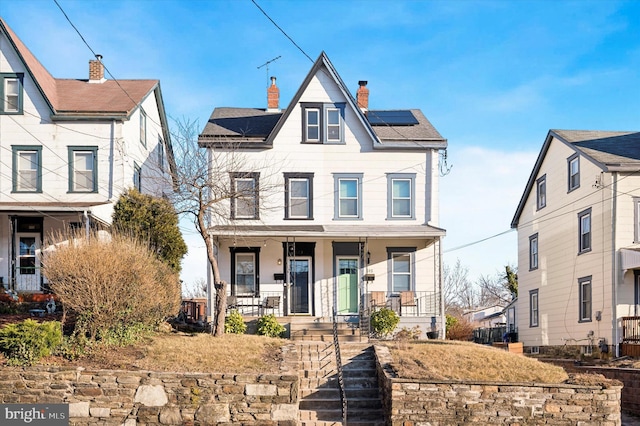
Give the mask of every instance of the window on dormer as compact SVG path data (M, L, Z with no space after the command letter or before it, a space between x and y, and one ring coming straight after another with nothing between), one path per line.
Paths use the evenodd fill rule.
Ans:
M344 142L344 103L302 103L301 108L303 112L303 121L302 142L307 143L340 143Z

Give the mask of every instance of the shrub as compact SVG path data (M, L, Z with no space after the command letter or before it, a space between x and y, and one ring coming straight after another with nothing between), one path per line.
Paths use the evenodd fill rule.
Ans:
M371 326L375 334L380 337L385 337L392 333L398 324L400 320L399 316L394 310L387 308L382 308L378 310L371 314Z
M113 228L122 234L128 235L147 243L153 253L177 273L181 271L181 260L186 254L188 250L179 228L179 220L174 207L167 199L156 197L141 193L135 189L129 189L122 194L114 207L113 218Z
M225 321L225 333L232 334L245 334L247 327L241 314L236 310L232 310L230 314L226 316Z
M43 259L43 272L62 303L77 314L76 334L85 333L93 340L107 337L110 333L117 336L129 333L128 328L141 326L152 327L159 325L166 317L177 314L180 306L180 281L171 268L159 260L142 244L130 238L115 235L109 239L94 233L88 240L84 238L70 239L68 245L59 245L56 249L45 252Z
M463 318L458 318L451 316L447 315L446 324L446 339L451 340L468 341L473 339L473 327L468 321Z
M60 345L62 341L62 330L60 322L54 321L40 323L31 319L27 319L20 323L10 324L0 330L0 349L8 360L8 365L23 365L27 366L35 364L43 357L50 355L54 349Z
M283 325L279 324L274 314L265 315L258 319L257 326L257 335L263 335L269 337L280 337L285 334L286 329Z

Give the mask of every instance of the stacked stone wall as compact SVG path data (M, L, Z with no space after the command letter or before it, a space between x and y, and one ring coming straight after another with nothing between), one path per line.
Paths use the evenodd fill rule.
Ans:
M383 394L383 401L390 417L389 424L396 426L427 424L434 426L455 424L568 425L584 425L617 426L621 425L620 405L621 401L621 386L588 386L564 384L509 383L459 381L444 381L401 379L395 377L390 367L391 356L387 347L376 346L379 378Z
M70 424L80 426L99 425L103 426L164 425L207 425L211 424L236 425L292 426L297 424L298 412L298 377L294 375L254 375L187 373L69 369L51 367L13 368L6 367L0 370L0 403L69 403Z

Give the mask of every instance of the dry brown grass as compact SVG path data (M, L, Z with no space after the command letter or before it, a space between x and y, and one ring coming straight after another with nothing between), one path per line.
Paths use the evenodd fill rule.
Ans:
M281 347L286 344L287 340L254 335L239 335L227 334L220 337L214 337L208 334L160 333L142 343L125 347L109 347L97 346L84 356L71 362L59 357L47 357L40 364L51 365L82 366L87 368L187 372L242 373L265 373L278 371L281 354Z
M567 380L568 376L563 368L518 355L509 353L503 350L467 342L441 341L419 341L419 342L396 344L390 342L389 346L393 359L391 366L401 378L429 379L440 380L471 380L505 382L528 382L561 383Z

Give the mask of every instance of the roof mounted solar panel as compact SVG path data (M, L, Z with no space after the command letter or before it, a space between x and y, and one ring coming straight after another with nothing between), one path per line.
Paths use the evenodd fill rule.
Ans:
M410 126L419 124L418 121L410 110L368 110L367 117L371 126L384 126L388 125L397 126Z

